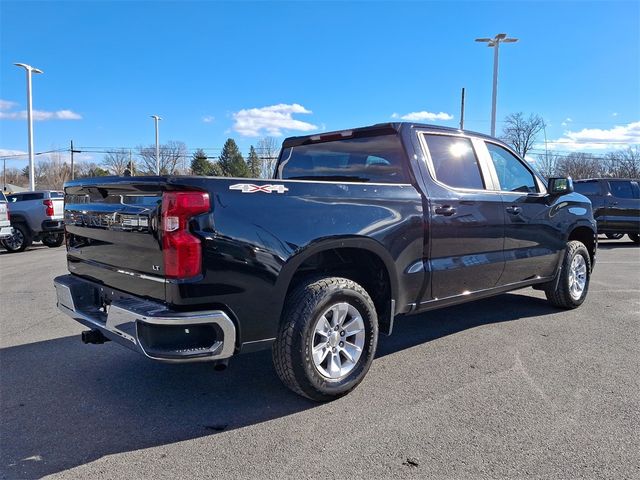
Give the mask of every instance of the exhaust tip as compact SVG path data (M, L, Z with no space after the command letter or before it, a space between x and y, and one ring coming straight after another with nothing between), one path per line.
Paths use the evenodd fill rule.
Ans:
M227 369L229 363L229 359L223 359L221 360L215 361L213 365L214 370L218 372L221 372Z

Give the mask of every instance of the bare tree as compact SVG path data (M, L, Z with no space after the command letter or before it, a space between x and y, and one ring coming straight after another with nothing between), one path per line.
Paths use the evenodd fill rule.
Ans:
M256 151L262 163L261 174L261 178L272 178L280 151L279 142L273 137L268 137L259 138L257 144Z
M159 150L160 156L160 174L173 174L177 173L177 168L180 161L185 162L187 158L187 146L182 142L170 141L165 144L160 146ZM137 166L139 171L149 174L155 174L156 170L156 154L155 145L145 147L141 146L137 147L138 155L142 161Z
M125 171L128 167L130 159L130 151L126 149L120 149L112 151L105 154L102 164L111 174L120 176L124 174ZM154 154L155 156L155 149Z
M545 178L549 178L557 175L559 165L562 160L561 156L551 153L543 155L538 155L535 163L535 167Z
M608 176L608 167L606 163L590 154L581 152L576 152L568 155L561 160L558 165L558 174L564 176L569 176L575 179L582 179Z
M545 127L544 121L540 116L532 114L527 119L521 111L517 113L511 114L506 117L501 138L506 143L512 146L517 153L524 158L534 145L539 134Z
M627 149L609 153L607 157L609 164L611 176L619 178L640 178L640 146L635 146L633 147L628 147Z

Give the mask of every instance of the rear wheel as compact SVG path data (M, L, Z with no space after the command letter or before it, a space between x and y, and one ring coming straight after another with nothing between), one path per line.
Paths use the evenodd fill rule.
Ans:
M640 244L640 234L636 233L628 233L629 238L635 243L638 244Z
M378 338L378 325L375 307L368 293L358 284L346 278L330 277L307 282L296 289L287 301L278 335L273 347L273 360L277 374L285 385L295 392L316 401L329 401L347 394L361 382L368 371L374 357Z
M10 237L2 240L2 245L8 252L13 253L24 251L29 246L32 244L32 236L28 227L20 222L13 225L13 235Z
M59 247L63 243L64 239L64 233L49 233L44 235L42 239L42 243L48 247L51 248Z
M544 290L548 301L557 307L571 309L580 306L584 301L586 297L588 289L591 271L591 266L589 253L585 245L577 240L568 242L558 280L550 283Z
M622 238L625 235L622 233L605 233L606 237L609 239L617 240Z

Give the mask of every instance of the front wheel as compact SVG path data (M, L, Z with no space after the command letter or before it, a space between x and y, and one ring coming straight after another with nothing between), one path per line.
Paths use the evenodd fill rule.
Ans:
M337 277L329 277L306 282L298 287L287 300L280 329L273 346L273 360L277 374L284 384L296 393L316 401L329 401L347 394L361 382L368 371L376 351L378 336L378 322L374 304L367 292L358 284L348 279Z
M585 245L577 240L568 242L558 279L550 284L544 291L549 302L556 306L561 308L572 309L581 305L585 300L587 293L590 279L591 269L591 265L589 253Z
M42 239L43 244L50 248L54 248L58 247L63 244L64 238L64 233L50 233L45 235Z

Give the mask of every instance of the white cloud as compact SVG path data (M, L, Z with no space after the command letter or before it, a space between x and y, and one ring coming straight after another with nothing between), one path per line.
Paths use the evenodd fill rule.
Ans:
M565 126L564 127L568 126L569 123L573 122L572 118L568 117L561 123L561 126ZM549 126L548 124L547 126Z
M272 136L282 136L282 130L310 131L319 129L316 125L302 121L293 118L293 114L311 114L312 112L301 105L297 104L279 104L258 108L244 109L237 112L233 113L234 122L233 129L242 135L247 136L259 136L265 133Z
M0 110L9 110L18 104L16 102L4 100L0 99Z
M399 114L394 112L391 116L391 118L396 119L400 119L408 121L423 121L450 120L454 118L453 116L447 113L443 112L436 113L425 111L420 111L416 112L411 112L404 115Z
M613 112L612 115L613 117L617 117L618 116L618 112Z
M604 129L586 128L579 131L573 131L569 130L565 131L562 137L549 142L549 148L559 150L567 149L572 150L608 150L622 148L629 145L640 144L640 121L622 125L615 126L610 129Z
M52 120L78 120L83 119L81 115L67 109L55 111L49 111L33 110L33 120L37 121ZM10 111L19 104L15 102L0 99L0 119L15 120L23 120L27 118L27 110L17 111Z
M215 119L215 117L210 115L209 115L202 117L202 121L205 123L212 123Z
M10 157L14 156L19 157L24 155L28 155L28 152L20 150L4 149L0 148L0 157Z

